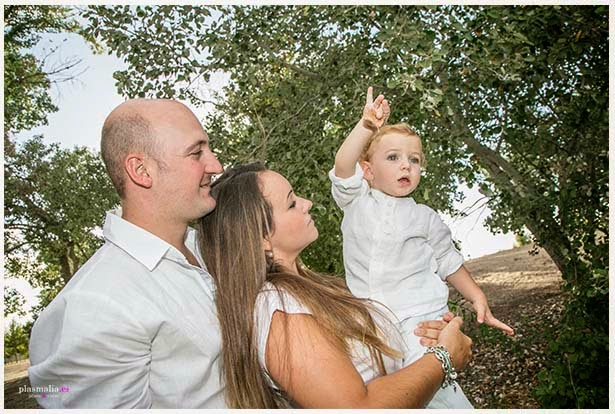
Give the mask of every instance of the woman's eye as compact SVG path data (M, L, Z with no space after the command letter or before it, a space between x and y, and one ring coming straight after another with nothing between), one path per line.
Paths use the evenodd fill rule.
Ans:
M296 201L293 201L290 206L289 209L292 208L294 208L296 205Z

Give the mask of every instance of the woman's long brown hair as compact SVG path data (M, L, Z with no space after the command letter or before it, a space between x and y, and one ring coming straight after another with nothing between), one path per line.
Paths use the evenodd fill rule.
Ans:
M223 344L223 373L226 384L226 400L229 408L281 408L288 407L289 402L284 393L271 387L259 362L254 312L257 295L267 281L271 283L280 291L286 291L309 309L313 317L331 339L331 342L350 355L350 341L355 340L364 343L371 352L373 365L381 374L385 374L382 354L399 357L399 353L388 345L370 312L379 312L369 301L355 297L350 293L342 279L309 270L298 261L299 274L291 272L266 257L263 250L263 239L274 232L271 207L261 192L259 174L267 170L262 163L258 162L229 169L212 184L212 196L217 200L216 208L209 214L201 219L198 226L200 248L208 270L216 284L216 303Z

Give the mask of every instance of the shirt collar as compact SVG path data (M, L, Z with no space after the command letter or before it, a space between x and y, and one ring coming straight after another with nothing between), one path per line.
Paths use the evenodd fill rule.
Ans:
M385 203L390 202L387 204L396 204L400 202L404 202L403 200L410 200L405 202L410 202L412 205L416 203L411 196L401 197L397 197L391 196L379 190L370 187L369 191L372 197L379 203Z
M119 247L145 266L149 271L153 270L167 253L178 251L168 243L148 231L125 220L121 216L121 208L107 212L106 218L103 229L104 238ZM194 252L195 240L194 229L188 229L186 233L187 247ZM199 262L202 263L202 259L198 257Z

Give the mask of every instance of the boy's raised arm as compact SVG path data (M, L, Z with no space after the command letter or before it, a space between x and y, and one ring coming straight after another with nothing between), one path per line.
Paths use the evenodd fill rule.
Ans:
M347 178L355 174L355 166L359 159L364 147L371 136L378 131L379 128L385 125L390 113L389 105L383 95L379 95L374 101L373 96L373 88L369 87L367 93L366 102L361 120L357 124L343 143L338 150L335 160L335 175L340 178Z

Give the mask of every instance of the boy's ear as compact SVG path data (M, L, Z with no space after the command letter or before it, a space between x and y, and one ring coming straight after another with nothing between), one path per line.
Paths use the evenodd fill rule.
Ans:
M152 179L148 170L145 160L144 154L134 153L130 154L125 158L124 165L125 170L129 178L132 182L138 186L145 188L150 188L152 185Z
M369 161L360 161L360 167L362 168L364 177L369 183L374 177L373 172L370 164Z

